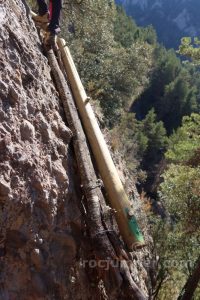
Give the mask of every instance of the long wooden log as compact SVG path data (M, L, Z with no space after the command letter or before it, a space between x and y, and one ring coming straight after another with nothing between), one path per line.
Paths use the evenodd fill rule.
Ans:
M87 207L88 213L87 217L89 221L91 237L92 239L101 244L101 246L105 252L105 257L115 257L115 253L111 246L101 222L101 215L99 199L98 195L101 193L100 189L98 185L97 179L91 159L86 140L78 114L71 93L67 84L64 76L59 66L53 50L49 50L47 53L48 59L57 88L58 91L63 104L64 109L68 124L73 133L73 143L82 186L84 194L87 199Z
M132 205L124 189L115 166L111 157L110 153L100 129L89 101L72 58L68 47L63 39L58 39L58 45L61 52L63 63L70 82L71 87L77 107L78 108L83 125L97 164L99 172L101 176L108 195L111 207L116 210L116 218L121 235L129 250L134 250L132 248L144 246L144 240L140 231L133 213Z
M74 103L73 98L64 76L60 69L53 50L49 50L47 54L48 59L52 72L60 97L62 101L68 124L74 135L73 141L76 157L81 179L82 186L87 202L87 213L88 225L92 241L94 242L93 246L101 258L109 260L112 262L116 258L116 254L108 238L101 221L101 215L99 197L103 197L97 183L97 179L87 144L85 135ZM141 300L147 300L147 298L134 282L132 279L127 263L124 261L123 265L121 265L121 269L114 268L112 272L115 278L115 290L119 292L123 282L131 290L125 291L130 299Z

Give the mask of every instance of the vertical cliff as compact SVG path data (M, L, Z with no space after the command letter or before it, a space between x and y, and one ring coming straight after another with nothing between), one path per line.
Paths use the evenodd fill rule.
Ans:
M38 299L114 299L106 293L105 287L95 274L93 269L85 268L84 260L92 255L93 248L88 237L84 217L84 209L81 205L82 195L71 141L72 137L71 131L66 125L62 106L53 82L47 60L44 55L35 27L29 15L28 8L22 0L0 0L0 299L27 300ZM144 258L149 256L148 250L143 250L131 256L134 261L132 268L133 279L136 279L138 285L148 294L148 275L142 263ZM118 292L113 298L127 299ZM108 276L108 280L114 285L113 278Z
M43 299L49 295L54 299L64 299L66 293L71 299L77 283L74 279L76 271L76 257L79 246L81 233L81 214L79 208L80 195L76 190L75 183L78 187L78 179L74 165L74 157L70 146L71 132L66 126L63 117L63 113L58 96L52 81L47 60L43 54L39 39L33 23L28 16L22 1L9 1L3 2L0 7L0 158L0 248L0 284L1 288L0 299ZM76 297L81 291L81 281L79 281L79 290L76 290ZM87 291L82 294L87 295Z

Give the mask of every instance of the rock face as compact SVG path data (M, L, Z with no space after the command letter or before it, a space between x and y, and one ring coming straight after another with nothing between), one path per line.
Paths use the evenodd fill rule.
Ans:
M192 37L199 36L200 32L199 28L200 28L199 14L197 13L200 8L200 4L198 0L134 0L116 0L116 4L122 4L125 8L128 14L132 16L140 26L146 26L152 24L156 30L158 35L159 41L163 43L166 47L177 47L180 43L180 39L184 36L190 36Z
M92 270L87 269L84 261L93 255L83 218L85 209L81 206L82 195L71 141L72 133L66 125L62 107L53 83L47 61L43 53L36 29L28 13L28 8L23 0L0 0L0 299L5 300L83 299L118 299L115 297L107 297L101 282L97 285L93 284L99 280L92 275ZM142 263L144 258L149 256L149 252L146 250L132 256L134 260L132 274L134 280L146 293L149 287L148 276Z
M69 144L72 136L70 131L66 126L62 118L63 114L55 88L52 81L48 64L42 50L34 24L28 16L26 9L21 0L7 0L0 3L0 299L5 300L10 299L79 299L81 293L87 298L89 288L86 281L83 292L81 285L84 278L84 270L82 276L82 281L78 284L77 258L81 241L81 214L79 208L79 198L74 183L74 161ZM75 289L79 284L79 290Z

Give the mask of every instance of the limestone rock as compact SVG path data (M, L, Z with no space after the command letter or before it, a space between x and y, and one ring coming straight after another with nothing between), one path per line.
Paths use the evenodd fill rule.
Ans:
M32 140L35 136L35 130L34 126L29 122L30 121L24 120L21 125L20 127L21 137L23 141L27 140L28 141L32 141Z
M15 87L11 86L9 90L9 94L10 102L13 106L14 105L18 102L20 97L19 93Z
M73 247L68 247L60 242L55 242L59 249L57 253L61 253L62 257L54 259L52 249L52 235L57 232L58 227L69 230L69 241L71 234L70 226L66 222L66 217L71 205L67 200L69 198L68 185L69 178L75 176L72 170L65 169L62 164L63 158L66 154L66 146L62 136L66 133L64 138L67 142L69 130L65 124L60 113L58 94L54 86L47 61L41 50L41 46L37 31L26 6L27 1L21 0L5 0L0 2L0 274L0 299L4 300L11 299L29 300L60 299L76 299L76 292L72 291L68 273L62 272L76 266ZM76 215L81 218L78 206L79 201L73 180L71 180L71 190L76 209ZM71 154L67 156L68 164L74 164L74 158ZM73 253L68 255L68 260L64 258L66 251ZM76 276L74 270L71 275Z
M66 171L59 160L58 160L54 162L53 162L52 166L52 170L54 175L56 179L59 183L64 183L68 182L68 177Z
M7 97L8 91L8 86L4 81L0 80L0 95L6 97Z
M3 179L5 178L0 178L0 196L8 196L8 195L10 192L11 191L9 183L8 183Z
M42 113L39 113L37 117L37 120L39 124L37 125L39 126L41 135L44 142L46 143L51 140L51 130L49 125L47 121Z
M62 138L65 143L69 143L73 135L72 131L62 123L60 122L59 126L59 130L61 138Z

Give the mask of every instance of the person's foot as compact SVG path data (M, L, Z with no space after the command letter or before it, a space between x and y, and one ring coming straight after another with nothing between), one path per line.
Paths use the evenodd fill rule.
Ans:
M33 20L38 23L44 23L42 24L49 23L49 14L47 11L47 13L41 16L39 15L32 16Z

